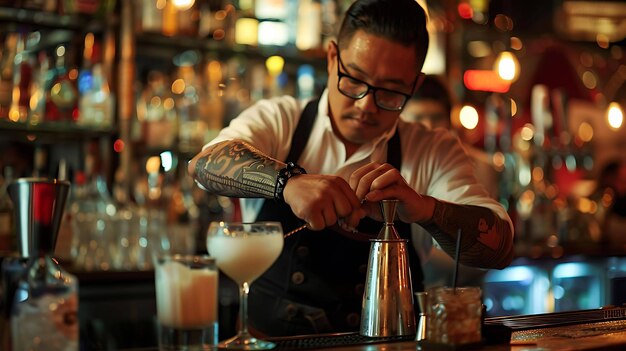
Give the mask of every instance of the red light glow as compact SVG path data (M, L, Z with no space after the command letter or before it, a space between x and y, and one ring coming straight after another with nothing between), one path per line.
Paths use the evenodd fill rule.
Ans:
M117 139L114 143L113 147L115 152L120 153L123 151L125 145L123 141L121 139Z
M473 10L471 6L467 3L463 2L458 5L457 9L460 17L464 19L472 19L473 15Z
M503 79L499 76L497 72L490 70L467 70L464 74L464 83L468 90L485 91L503 93L509 91L510 86L510 82Z

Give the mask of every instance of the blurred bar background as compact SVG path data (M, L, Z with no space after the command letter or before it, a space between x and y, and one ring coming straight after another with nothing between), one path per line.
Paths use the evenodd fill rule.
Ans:
M55 253L80 279L81 332L104 348L151 346L155 311L152 264L154 255L163 252L191 253L205 251L206 229L210 221L239 218L238 202L202 192L185 173L186 162L238 113L260 99L288 93L304 101L319 95L326 85L326 48L351 1L339 0L40 0L0 1L0 258L16 252L12 205L6 193L7 184L18 177L41 176L71 180L72 188ZM428 13L431 42L424 71L446 82L453 97L452 130L482 163L477 176L489 179L488 190L507 208L516 228L516 259L508 269L487 272L481 282L488 316L558 312L626 303L626 215L623 207L626 191L626 128L622 121L626 99L626 4L622 1L540 0L419 0ZM221 309L237 309L237 291L233 285L234 297L220 300ZM112 315L111 306L122 305L130 314ZM146 335L146 346L136 339L131 345L126 335ZM233 331L222 327L220 332L226 336Z

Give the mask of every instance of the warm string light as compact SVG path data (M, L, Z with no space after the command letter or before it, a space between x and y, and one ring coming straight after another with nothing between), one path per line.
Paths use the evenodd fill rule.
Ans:
M519 67L519 63L517 59L514 54L508 51L502 51L498 56L496 60L494 65L494 69L502 79L512 82L516 81L519 76L520 71Z
M611 102L608 107L607 112L607 121L610 127L615 130L616 130L622 127L624 116L623 111L620 105L616 102Z
M179 10L180 11L184 11L189 9L194 5L195 1L196 0L171 0L175 8Z

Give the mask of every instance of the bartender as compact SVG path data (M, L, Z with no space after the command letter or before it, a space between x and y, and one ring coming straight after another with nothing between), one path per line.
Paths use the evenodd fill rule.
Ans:
M410 223L416 223L428 231L447 254L454 255L457 230L462 232L461 263L486 268L504 268L512 261L513 230L511 221L503 207L491 198L475 179L472 166L457 139L444 131L426 129L423 125L403 122L399 117L407 100L418 89L428 44L425 13L415 0L357 0L347 9L336 40L329 43L327 49L327 86L320 97L302 106L295 97L283 96L260 101L240 114L190 161L188 171L210 193L242 198L244 221L279 220L286 232L305 224L309 228L286 238L282 254L271 268L253 284L249 300L249 321L254 329L266 335L290 335L358 330L369 248L369 240L381 229L379 200L398 199L396 229L407 239L411 240ZM409 255L414 290L422 290L422 274L414 249Z

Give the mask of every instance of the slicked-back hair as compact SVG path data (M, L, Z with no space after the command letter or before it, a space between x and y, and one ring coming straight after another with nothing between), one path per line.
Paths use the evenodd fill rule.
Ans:
M345 49L356 32L360 30L366 33L382 37L406 46L414 46L416 53L418 71L422 69L428 47L429 41L426 25L426 14L416 0L357 0L349 7L344 16L338 35L338 44L340 49Z

